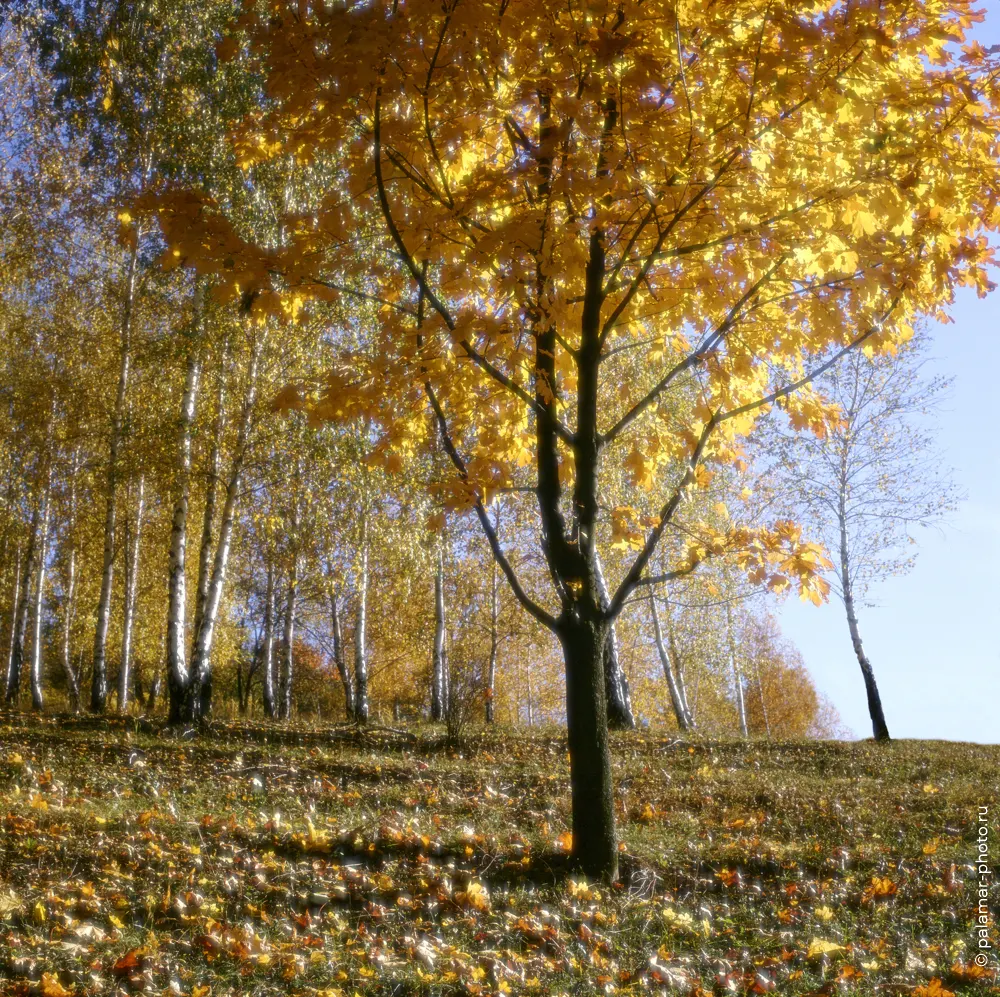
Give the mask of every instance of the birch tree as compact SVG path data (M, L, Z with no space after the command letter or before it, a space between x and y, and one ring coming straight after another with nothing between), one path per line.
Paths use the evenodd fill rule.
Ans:
M948 379L927 374L930 340L922 333L893 354L873 357L853 356L824 376L819 385L838 406L843 416L823 442L789 432L778 432L775 449L780 453L780 471L798 506L797 511L835 555L834 591L842 603L854 655L861 669L874 738L886 741L890 735L874 671L862 641L858 610L871 603L873 585L912 569L920 529L941 525L960 497L951 479L951 470L938 451L929 418L949 386Z

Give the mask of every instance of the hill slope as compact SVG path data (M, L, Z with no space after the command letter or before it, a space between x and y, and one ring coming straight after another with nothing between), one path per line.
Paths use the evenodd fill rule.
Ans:
M586 884L566 870L568 771L561 732L474 732L460 748L449 748L433 730L397 731L217 724L193 738L132 720L42 719L2 713L0 727L0 992L25 994L172 993L203 997L231 994L749 993L964 994L996 992L996 929L987 971L976 967L975 889L979 805L987 807L994 863L1000 865L996 816L1000 793L1000 748L941 743L689 743L643 733L615 736L623 881L610 889Z

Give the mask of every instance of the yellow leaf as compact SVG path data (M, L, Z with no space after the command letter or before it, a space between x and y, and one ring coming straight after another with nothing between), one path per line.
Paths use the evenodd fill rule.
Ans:
M72 991L64 987L59 980L57 975L53 973L43 973L41 981L41 991L42 997L71 997Z
M940 978L932 978L928 984L916 987L913 993L915 997L955 997L954 992L945 989Z
M807 953L807 958L812 959L843 951L843 946L833 942L814 937L811 941Z

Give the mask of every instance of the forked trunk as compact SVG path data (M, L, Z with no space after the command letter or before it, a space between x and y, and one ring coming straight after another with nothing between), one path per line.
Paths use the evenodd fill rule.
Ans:
M331 612L331 625L333 641L333 651L334 661L344 688L346 718L351 721L354 716L355 696L352 676L344 655L342 631L338 601L336 594L331 590L329 597Z
M211 515L206 511L203 535L202 563L199 568L206 578L204 593L199 589L200 612L196 617L191 664L192 677L191 688L192 709L201 717L207 716L211 709L213 669L211 657L219 610L226 579L236 513L240 497L246 456L249 445L257 394L257 378L260 356L266 341L266 334L261 334L255 341L248 373L248 384L243 403L235 450L226 485L217 545L211 563L211 574L205 564L205 547L211 548L215 498L215 488L210 493L212 504ZM214 476L219 472L218 448L222 425L221 419L217 421L212 467ZM222 405L225 397L220 388L218 403Z
M674 673L673 663L664 642L655 596L651 586L649 593L650 610L653 624L655 642L661 664L667 684L672 707L678 727L682 731L687 731L691 729L692 725L676 679Z
M694 702L689 704L687 695L683 661L678 649L675 634L673 615L668 612L666 623L667 644L670 656L670 660L673 666L679 696L683 711L687 718L690 729L696 729Z
M608 625L588 620L570 620L561 619L558 634L564 653L567 693L567 717L572 795L573 859L584 874L593 880L614 881L618 874L618 854L615 830L614 802L606 706L603 659Z

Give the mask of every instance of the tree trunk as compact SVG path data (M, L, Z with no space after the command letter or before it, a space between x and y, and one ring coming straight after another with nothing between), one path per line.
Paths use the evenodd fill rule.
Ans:
M727 600L726 605L727 629L727 635L734 681L738 717L741 737L745 739L749 737L742 673L740 668L733 621L731 602Z
M628 680L620 664L619 650L615 626L612 622L605 645L604 655L604 666L608 721L612 729L635 729L635 721L632 707ZM606 612L610 604L610 597L603 572L603 568L600 557L595 550L594 561L595 576L602 610Z
M132 684L131 680L134 622L136 605L144 506L144 477L140 476L138 481L134 525L126 531L125 594L121 659L118 681L118 712L123 713L127 710Z
M855 608L850 569L844 489L842 486L840 495L839 524L840 530L841 580L843 598L852 644L861 669L865 686L869 711L875 740L886 743L890 738L877 685L871 664L864 650Z
M32 710L42 711L44 701L43 682L44 660L42 638L42 618L44 599L44 587L46 571L46 562L50 517L51 472L50 470L42 499L42 510L38 547L39 551L38 564L35 574L35 590L33 596L33 616L34 624L30 680L32 704Z
M672 614L668 613L667 622L667 644L674 670L678 692L684 713L688 720L690 729L694 730L697 726L695 715L695 704L688 701L683 662L676 644Z
M211 710L212 679L213 675L211 657L219 609L226 579L234 525L242 486L243 472L251 433L256 402L257 382L260 355L267 337L262 333L255 342L249 368L247 388L243 403L235 450L227 481L219 531L219 536L204 597L199 599L202 611L196 622L191 663L192 679L191 684L192 710L195 716L206 717ZM207 511L202 544L211 547L212 526ZM218 439L214 445L213 475L218 475ZM215 488L211 491L214 518ZM220 389L219 405L224 399ZM221 432L221 426L217 424L217 431Z
M369 718L367 641L366 635L369 557L368 542L369 531L367 509L362 515L360 552L361 556L357 585L357 602L354 637L355 700L354 713L355 720L359 723L366 724Z
M290 570L286 597L283 640L282 644L283 658L281 685L280 713L282 718L287 720L291 718L293 695L294 663L294 628L298 575L298 558L297 553L293 558Z
M490 648L485 693L485 719L487 723L493 723L495 719L495 688L499 641L498 632L499 610L499 599L498 568L495 559L491 559L490 621ZM495 519L494 528L498 525Z
M27 548L23 564L20 586L20 597L17 603L17 610L12 638L12 648L7 677L5 701L8 708L16 705L19 698L23 666L25 640L31 603L31 583L34 576L41 508L39 502L33 510Z
M99 714L105 710L107 697L107 672L106 651L113 585L118 467L123 431L123 421L130 372L132 320L136 286L138 254L138 233L131 251L127 270L121 327L121 353L118 382L113 412L109 445L109 456L106 482L107 498L105 513L102 577L95 632L90 710Z
M191 719L189 714L187 692L190 679L186 658L186 531L190 494L191 436L200 377L200 346L194 343L189 360L180 416L178 450L178 491L173 510L169 564L169 583L167 645L167 681L169 700L169 723L174 724ZM200 308L200 301L196 301L195 308Z
M199 567L194 618L192 631L193 635L191 654L192 689L189 693L198 696L198 689L193 687L200 685L198 643L202 627L209 595L213 557L213 540L220 468L222 438L225 427L225 362L228 351L224 351L218 383L216 402L216 410L206 483L202 534L199 555Z
M687 718L689 727L693 731L696 727L694 704L689 705L687 695L683 661L678 649L676 641L673 614L668 611L666 622L667 646L676 681L677 689L684 714Z
M77 554L75 533L77 510L77 485L76 481L79 467L79 451L74 451L70 471L70 490L68 531L70 548L68 555L66 586L64 593L63 608L61 662L67 685L70 709L74 714L80 712L80 675L78 670L74 668L72 658L72 627L75 615L77 587Z
M765 697L763 688L759 657L755 655L754 662L754 666L762 712L762 716L765 728L765 734L769 740L771 736L771 730Z
M564 615L558 634L563 650L566 669L567 715L572 800L573 858L587 877L613 881L618 875L618 855L615 831L615 817L603 665L607 635L606 623L568 618Z
M275 583L273 566L268 562L262 641L263 669L262 695L265 714L270 719L275 719L277 713L275 691L274 644Z
M678 728L682 731L688 731L693 727L675 677L670 656L664 644L661 626L653 587L649 586L649 593L650 610L653 624L655 642L661 664L668 687L668 691Z
M14 672L14 657L17 640L17 631L20 614L20 605L22 598L22 567L24 559L20 545L18 545L16 557L11 604L10 634L4 690L5 696L12 684Z
M431 721L439 722L445 718L447 710L445 686L446 624L445 610L443 550L439 550L435 575L435 627L432 659Z
M331 624L333 640L333 651L334 661L343 685L345 697L345 710L347 719L352 720L354 716L355 696L351 672L347 665L344 653L340 616L338 602L335 592L331 588L329 596L331 615Z

